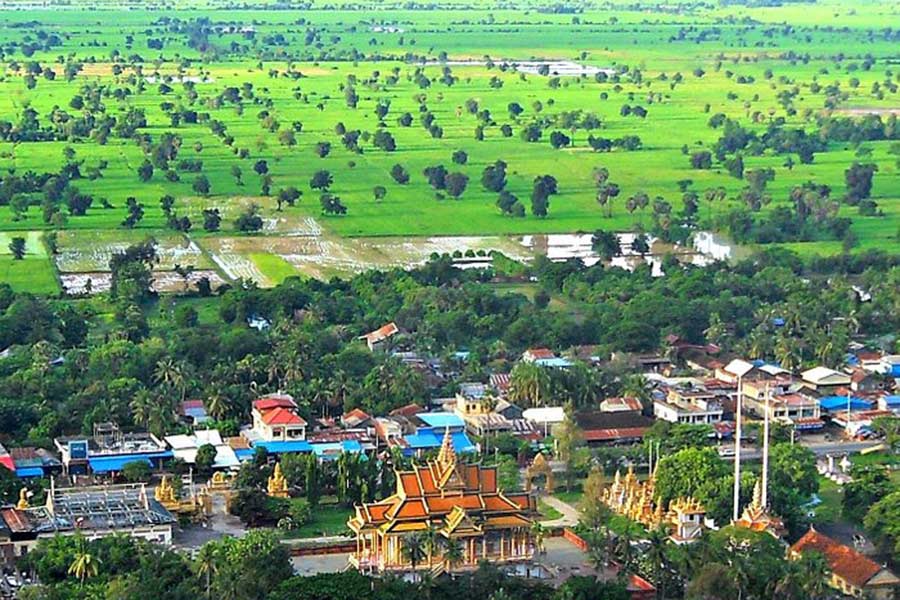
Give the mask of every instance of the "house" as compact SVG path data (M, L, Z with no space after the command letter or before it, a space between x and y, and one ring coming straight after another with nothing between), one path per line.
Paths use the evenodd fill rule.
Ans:
M767 366L755 368L749 372L741 379L743 400L750 403L757 404L764 402L766 395L784 395L797 387L794 377L790 373L779 368Z
M512 421L523 419L523 409L516 405L506 400L501 399L496 402L493 412L502 416Z
M895 417L894 412L887 410L865 410L867 411L851 412L849 415L843 412L837 412L832 417L832 422L836 425L844 429L848 435L854 437L871 430L872 425L874 420L880 417Z
M62 468L62 462L44 448L26 447L19 447L17 448L11 448L8 453L14 463L16 475L21 478L40 478L50 476L60 472Z
M533 422L546 436L552 431L554 427L564 422L566 418L565 409L560 406L555 407L544 407L527 409L523 411L523 418Z
M464 420L467 429L470 433L480 436L507 432L511 431L512 426L508 419L502 415L494 412L496 400L489 392L488 388L481 384L468 384L460 384L460 390L455 397L454 406L454 413Z
M707 424L711 425L721 421L723 416L723 407L716 394L702 388L682 388L672 387L666 397L654 399L654 417L675 423L692 424Z
M196 458L199 448L206 445L215 447L216 453L212 468L217 469L236 469L240 467L240 462L233 448L223 440L218 430L199 430L189 435L182 434L166 436L165 440L171 449L175 457L180 459L190 466L196 464Z
M558 368L565 369L571 367L573 363L568 359L559 357L549 349L545 348L533 348L525 351L522 356L522 361L526 363L535 364L543 367Z
M805 552L814 551L822 554L829 565L828 585L846 596L859 597L868 597L878 600L888 600L894 598L895 591L900 584L900 579L893 572L850 547L840 543L812 528L789 548L789 558L796 560Z
M370 351L383 350L389 339L399 332L399 328L393 321L375 330L361 336L358 339L365 341Z
M499 397L505 397L509 390L510 384L510 375L507 373L495 373L490 375L489 380L489 385Z
M438 556L436 563L429 565L426 561L411 562L402 548L409 532L433 528L441 540L455 540L463 547L463 558L458 568L474 569L482 559L494 562L517 562L530 560L534 551L531 529L536 509L536 498L526 493L513 494L499 490L497 468L465 463L458 460L449 430L444 435L437 458L410 471L396 472L397 488L394 494L380 501L356 506L354 515L348 520L348 526L356 536L356 550L350 556L351 565L363 571L388 572L408 572L418 568L434 571L434 565L442 565L444 561Z
M800 392L784 393L771 395L767 404L766 399L745 399L747 408L761 418L765 417L768 408L768 415L771 420L776 420L786 424L792 424L803 423L805 428L809 429L814 420L818 420L821 428L821 407L818 399Z
M851 381L850 385L850 389L855 392L868 393L881 391L885 389L887 384L884 376L867 371L861 368L856 368L851 371L850 376Z
M369 414L358 408L355 408L341 416L341 422L342 426L348 429L357 429L370 427L372 424L372 418Z
M608 413L629 412L641 412L643 407L641 403L637 398L629 397L611 397L603 400L600 404L600 411Z
M395 418L377 417L374 420L373 427L376 438L385 444L389 447L401 445L404 432L402 425Z
M893 411L896 415L900 410L900 394L888 394L886 393L879 396L878 401L878 410L886 410Z
M823 395L833 392L838 388L844 386L849 386L851 382L850 376L844 373L822 366L818 366L801 373L802 385L808 388L816 391Z
M123 433L115 423L95 423L92 437L78 436L60 437L55 439L54 443L62 458L63 472L69 475L92 473L102 475L120 473L126 464L133 462L143 462L154 468L158 468L173 455L164 442L151 433Z
M818 399L821 411L830 414L844 414L848 412L861 411L867 411L872 409L873 403L862 398L847 394L845 395L837 395L825 396Z
M586 444L590 446L609 445L640 442L653 423L652 419L634 411L620 412L584 411L576 414L575 418L578 426L582 432L582 437Z
M893 378L900 378L900 355L885 355L881 358L878 370L881 373Z
M262 397L253 402L252 409L252 427L241 432L252 442L257 441L294 441L305 440L306 434L307 422L297 414L297 405L289 394L271 394Z
M192 426L200 425L211 419L207 412L203 401L198 399L189 399L182 402L179 408L179 414L185 422Z
M62 535L81 535L88 539L96 539L116 534L122 534L163 544L171 544L173 527L178 520L149 493L144 485L122 485L63 489L57 488L51 483L45 503L39 506L30 506L27 497L23 495L16 506L10 506L0 509L0 517L7 528L17 556L22 556L35 547L40 540Z

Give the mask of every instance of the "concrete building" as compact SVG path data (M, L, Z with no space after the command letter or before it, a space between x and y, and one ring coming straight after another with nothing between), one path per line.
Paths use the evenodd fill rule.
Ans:
M252 442L259 441L271 442L276 441L298 441L306 439L307 422L296 413L297 405L289 394L271 394L254 401L252 408L252 427L241 432Z
M716 394L704 389L693 388L689 389L671 388L664 399L655 399L654 404L654 417L675 423L692 424L707 424L712 425L721 421L723 414L723 407Z
M94 425L93 437L75 436L55 438L54 443L61 455L64 474L84 474L91 473L101 475L119 473L129 462L145 462L152 468L157 468L174 455L163 442L151 433L123 433L115 423L99 423Z
M0 509L0 516L10 533L10 540L16 556L23 556L42 539L62 535L73 535L77 533L89 539L94 539L116 534L123 534L163 544L171 544L173 527L178 520L149 493L144 485L126 485L80 488L60 489L51 484L45 504L38 506L29 506L26 498L21 498L19 504Z

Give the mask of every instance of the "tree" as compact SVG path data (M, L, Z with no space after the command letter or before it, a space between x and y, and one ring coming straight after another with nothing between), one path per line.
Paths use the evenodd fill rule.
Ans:
M142 182L146 182L150 180L153 176L154 168L150 161L145 159L142 164L138 167L137 171L139 178Z
M288 147L294 147L297 143L295 132L291 129L282 129L278 135L278 140L281 145Z
M128 481L132 483L141 482L145 482L149 480L151 472L148 463L140 460L126 462L122 468L122 476Z
M455 164L464 165L468 162L468 157L467 153L463 150L456 150L452 156L452 160Z
M270 171L266 160L259 160L254 163L253 169L256 173L261 176L266 174Z
M591 239L592 247L593 251L600 255L604 260L608 261L617 256L621 255L622 251L618 235L612 232L601 230L596 230Z
M373 144L377 147L387 152L394 152L397 147L394 137L388 131L380 128L373 137Z
M286 203L290 206L294 206L296 202L301 196L301 192L296 187L291 186L279 190L277 197L278 208L280 209L283 203Z
M198 577L205 580L205 593L207 600L211 600L213 578L217 570L217 564L218 560L217 553L217 545L210 543L206 543L198 550L194 560L194 568Z
M78 544L78 551L75 556L74 560L68 568L68 574L77 578L82 586L88 578L97 576L99 568L100 559L93 555L83 537L79 537Z
M262 219L259 215L259 206L252 202L239 216L235 221L234 225L237 230L243 232L252 232L262 230L263 223Z
M328 156L331 150L331 144L326 141L318 141L315 146L315 152L320 158L324 158Z
M890 552L895 556L900 555L900 491L893 491L880 499L870 507L863 521L867 530L882 549Z
M410 179L409 173L403 166L399 164L395 164L391 169L390 173L392 178L400 185L404 185L408 183Z
M126 206L128 214L121 224L122 226L130 229L134 228L144 215L144 204L138 203L134 197L128 197L126 200Z
M380 185L373 186L373 196L376 202L379 202L385 198L387 190L384 186Z
M213 208L211 209L204 209L202 213L203 217L203 227L205 231L212 232L218 231L220 227L222 218L218 208Z
M449 173L445 178L445 185L448 194L454 198L459 198L466 189L468 182L468 176L462 173Z
M545 369L533 363L519 362L513 368L510 374L510 384L509 393L512 400L525 406L535 407L544 406L549 400L550 379Z
M209 180L206 175L201 174L197 176L192 185L192 189L197 193L203 196L205 196L209 194L211 190L211 185Z
M694 169L699 169L704 170L712 168L712 154L708 151L699 151L693 153L690 158L691 167Z
M739 591L735 583L734 575L726 565L715 563L709 563L704 565L695 573L687 587L685 595L686 600L731 600L739 597Z
M855 162L845 171L845 178L847 190L845 198L847 203L854 206L859 204L863 200L869 198L871 194L873 176L878 170L878 166L874 164L862 164Z
M532 198L532 212L535 216L542 217L547 216L549 207L549 197L557 192L557 180L552 176L546 175L536 177L533 184Z
M879 500L889 494L893 488L890 478L886 470L880 466L872 467L857 467L851 471L852 479L844 487L844 493L841 499L841 510L845 519L858 523L862 523L867 511Z
M404 557L410 564L414 572L418 565L424 560L426 555L424 547L424 540L420 534L411 534L406 536L402 540L402 553Z
M197 468L199 472L205 474L211 472L213 466L215 462L217 451L215 447L211 444L204 444L198 448L196 455L195 462Z
M24 237L13 237L9 243L8 247L13 256L14 260L22 260L26 253L26 242Z
M506 171L507 165L503 160L498 160L492 165L488 165L483 172L481 182L483 187L489 191L496 192L500 192L506 187Z
M311 189L323 191L327 191L333 183L333 177L327 170L318 170L312 176L309 183Z
M231 168L230 172L235 181L238 185L243 185L242 178L242 170L239 165L233 164Z
M324 214L339 215L343 215L347 213L347 208L341 201L340 197L336 195L328 193L323 193L320 197L320 205Z

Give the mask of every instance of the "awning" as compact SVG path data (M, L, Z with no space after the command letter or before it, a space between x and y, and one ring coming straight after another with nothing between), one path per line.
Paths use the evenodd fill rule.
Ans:
M20 467L15 470L16 475L21 478L42 477L44 476L44 470L40 467Z
M267 452L275 454L286 453L293 453L312 452L312 447L309 442L302 440L294 441L260 441L254 443L254 448L259 447L265 448Z
M148 454L139 454L105 457L95 457L88 460L91 470L96 473L120 472L127 463L134 462L143 462L152 467L153 465L152 459L160 459L173 456L171 452L166 453Z

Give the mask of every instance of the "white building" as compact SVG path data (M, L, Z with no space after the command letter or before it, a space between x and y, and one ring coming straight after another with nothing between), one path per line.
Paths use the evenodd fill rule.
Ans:
M711 425L722 421L723 411L722 405L715 394L708 391L695 389L687 390L681 390L672 388L665 399L655 399L654 404L654 416L673 423L694 424L707 424Z
M252 412L252 428L244 431L244 435L252 441L292 441L305 440L307 424L305 420L296 413L297 406L292 397L286 394L272 394L260 398L253 403Z

